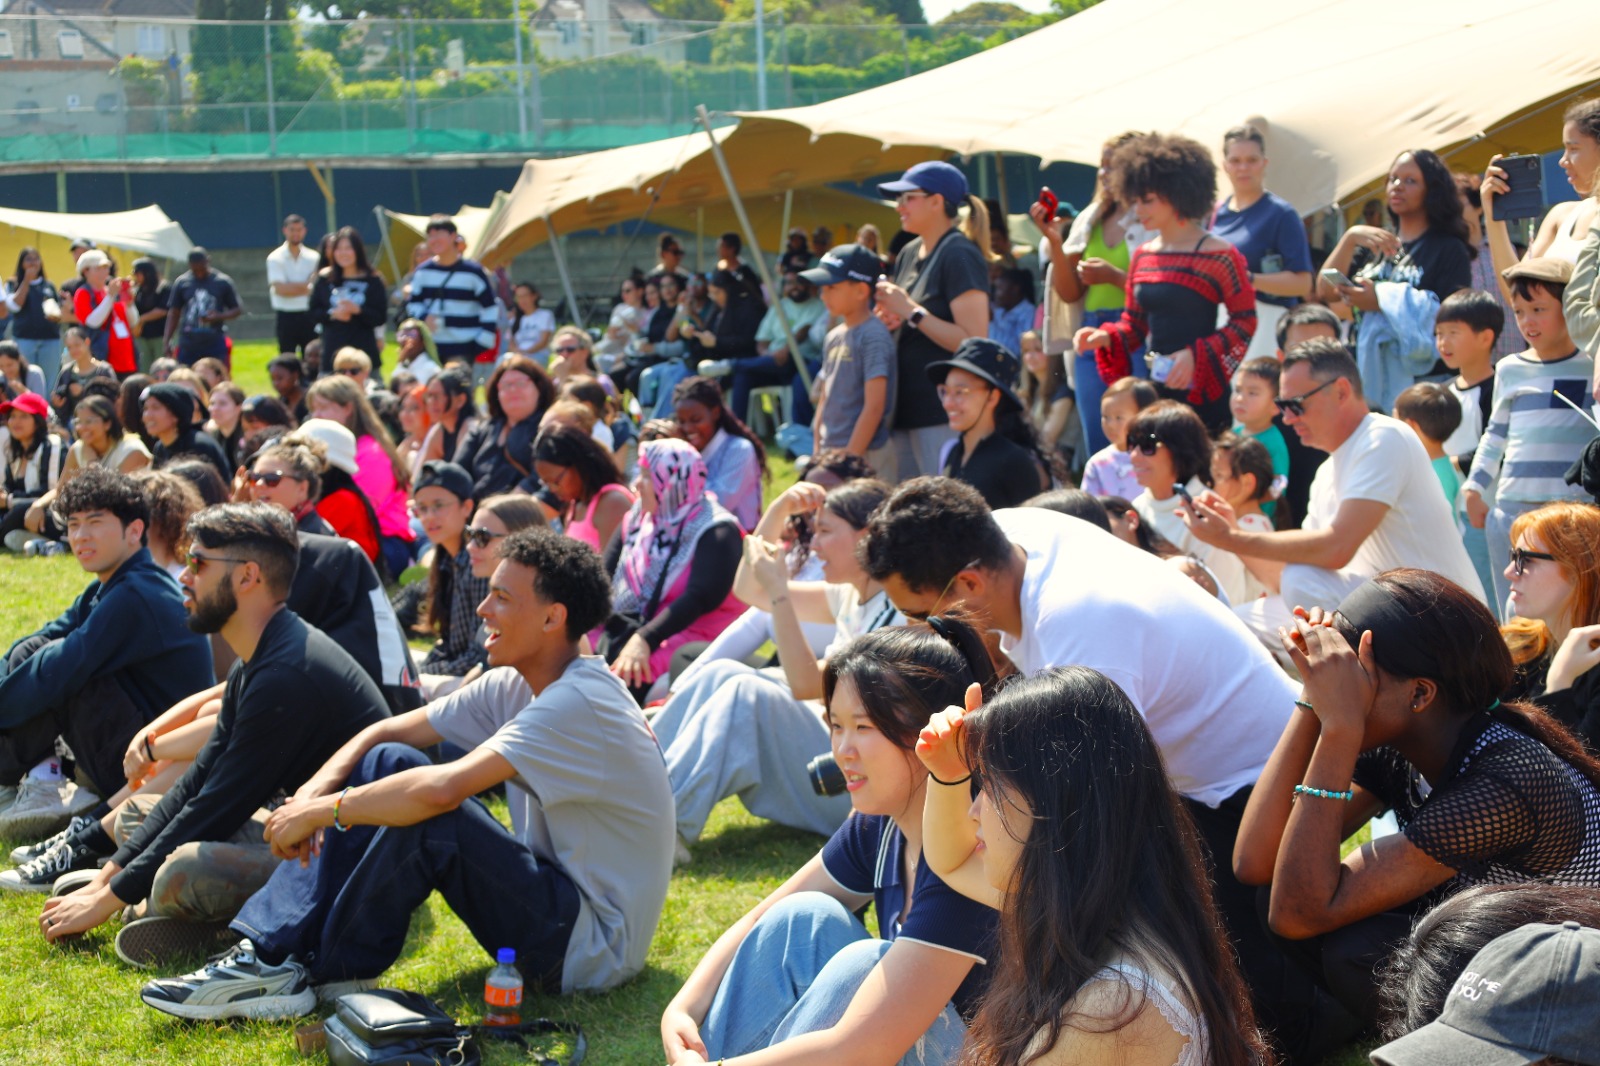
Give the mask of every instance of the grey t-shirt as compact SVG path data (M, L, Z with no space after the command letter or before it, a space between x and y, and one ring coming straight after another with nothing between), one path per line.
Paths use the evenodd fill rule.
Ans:
M579 657L536 698L520 675L510 668L496 668L428 708L428 720L444 738L468 749L484 747L506 758L517 769L506 790L515 834L540 860L554 863L572 879L582 898L564 961L563 992L612 988L642 970L663 907L671 871L675 829L673 800L662 754L636 702L599 657Z
M829 331L824 342L824 366L822 374L827 383L825 403L822 415L823 448L842 448L848 444L864 405L864 383L873 378L887 378L887 405L869 448L879 448L887 443L893 416L896 369L896 349L893 335L876 316L870 316L852 329L841 323Z

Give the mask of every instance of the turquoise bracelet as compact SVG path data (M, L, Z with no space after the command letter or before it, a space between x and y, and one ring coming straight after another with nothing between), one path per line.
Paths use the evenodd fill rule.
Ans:
M1296 796L1303 795L1313 796L1324 799L1332 799L1348 801L1352 801L1354 797L1353 790L1337 791L1315 788L1298 784L1293 787L1293 792Z

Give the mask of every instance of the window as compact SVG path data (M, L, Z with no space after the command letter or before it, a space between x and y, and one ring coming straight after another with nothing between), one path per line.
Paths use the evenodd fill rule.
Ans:
M136 50L138 54L146 56L163 56L167 54L165 35L162 27L145 25L136 27Z
M630 43L635 46L647 46L655 43L656 37L654 24L644 23L642 24L635 24L630 27Z
M58 32L58 47L60 58L67 60L83 59L85 54L82 36L78 30L66 29Z
M558 20L556 24L561 43L568 46L577 44L580 38L580 26L578 22L570 20Z
M0 59L10 59L14 58L14 51L13 44L9 30L0 30Z

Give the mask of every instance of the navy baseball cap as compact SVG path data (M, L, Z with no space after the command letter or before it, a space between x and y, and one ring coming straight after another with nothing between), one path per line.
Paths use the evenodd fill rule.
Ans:
M463 501L474 499L474 483L470 474L465 468L452 462L437 460L432 460L423 464L420 474L413 487L413 495L425 488L436 487L443 489Z
M958 206L965 202L969 191L967 180L960 170L951 164L940 161L930 161L917 164L907 170L900 180L878 185L879 191L891 199L902 193L918 190L942 195L947 204Z
M821 257L819 266L800 272L798 276L818 286L833 284L849 280L874 284L884 273L883 262L874 252L858 244L846 244L832 248Z

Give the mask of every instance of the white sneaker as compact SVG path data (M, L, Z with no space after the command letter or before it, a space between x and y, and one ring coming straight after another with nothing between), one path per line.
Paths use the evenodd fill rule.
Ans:
M697 367L698 373L702 376L716 377L725 376L732 373L733 367L730 360L702 360Z
M22 780L16 800L0 817L0 838L15 840L34 841L54 834L69 824L73 816L92 809L99 797L69 781L46 781L29 776Z
M145 1005L179 1018L212 1020L229 1018L292 1019L312 1013L318 999L309 984L304 967L291 959L273 967L257 958L250 940L244 939L199 970L176 978L160 979L146 983L139 994Z

